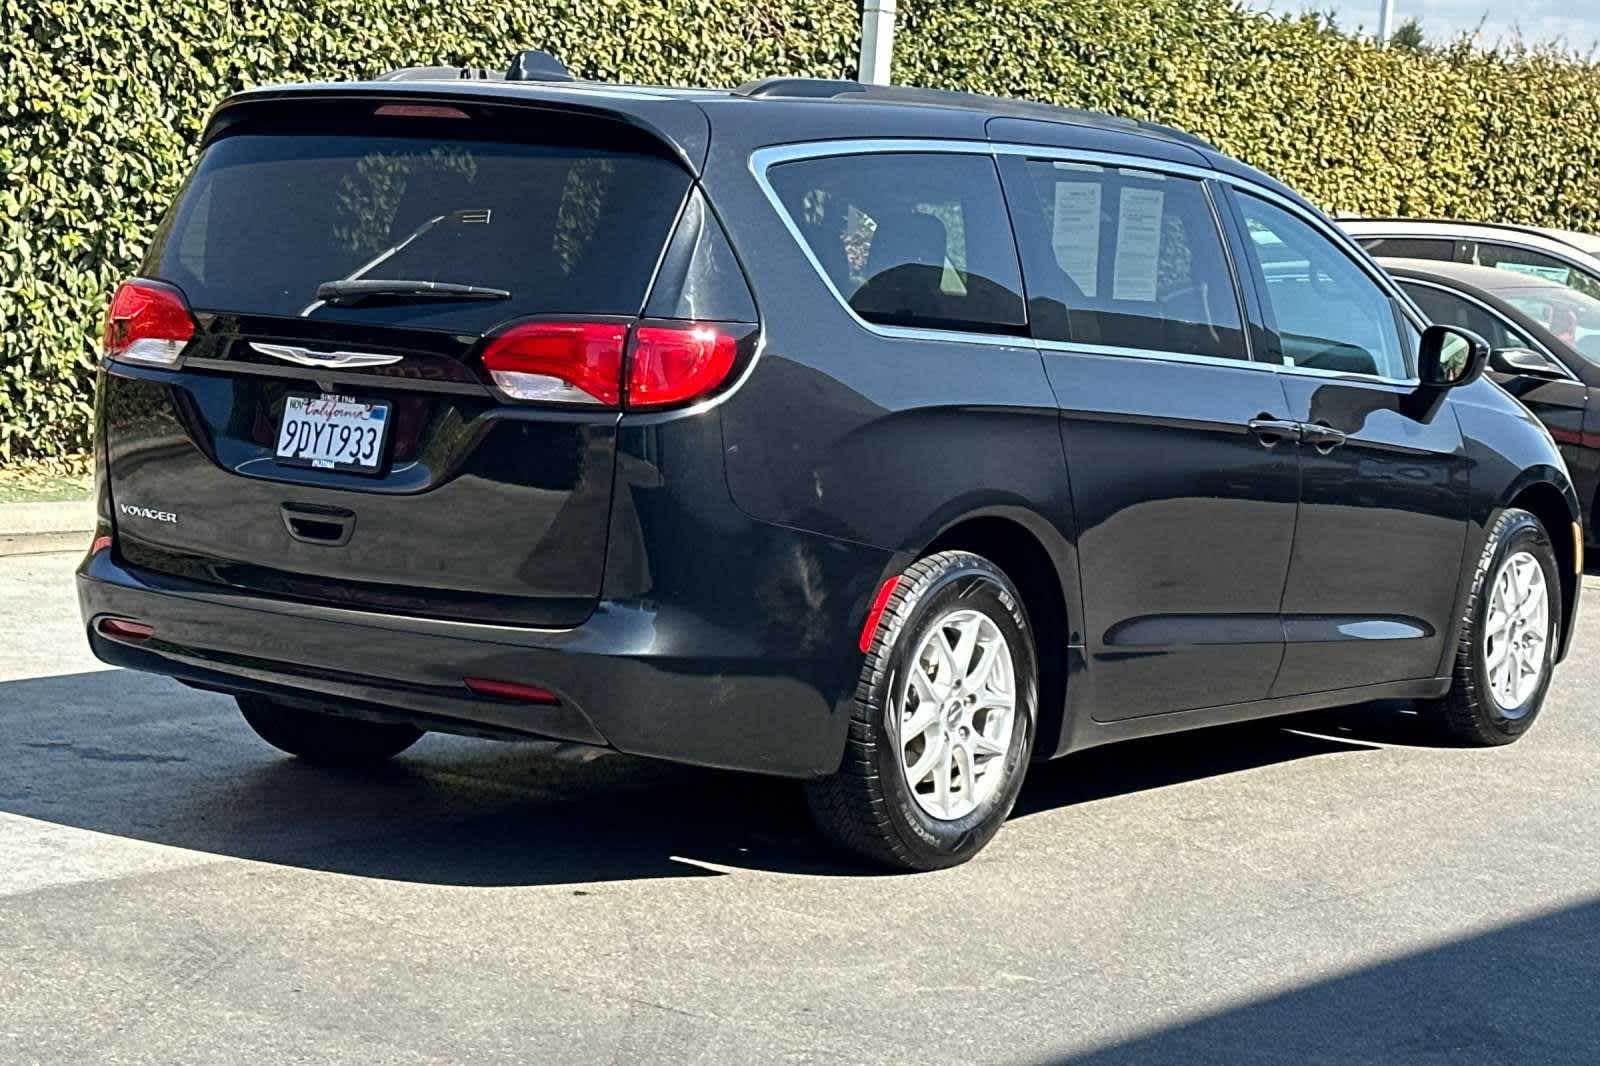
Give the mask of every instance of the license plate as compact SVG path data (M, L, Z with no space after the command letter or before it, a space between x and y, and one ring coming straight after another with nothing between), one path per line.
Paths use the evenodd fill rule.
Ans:
M277 440L276 455L279 462L322 469L376 472L379 468L389 417L388 403L360 401L348 396L290 396L287 400Z

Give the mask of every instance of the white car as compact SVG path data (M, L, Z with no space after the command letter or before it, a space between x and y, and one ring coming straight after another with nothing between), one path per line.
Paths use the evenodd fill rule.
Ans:
M1340 218L1339 225L1374 256L1449 261L1480 265L1546 279L1567 286L1595 298L1600 298L1600 236L1555 229L1506 224L1400 219Z

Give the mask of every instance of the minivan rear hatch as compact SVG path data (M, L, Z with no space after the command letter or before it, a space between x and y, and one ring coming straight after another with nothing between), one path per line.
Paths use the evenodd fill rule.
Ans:
M523 403L496 388L479 358L490 338L528 320L606 330L636 319L694 179L666 146L623 122L468 100L330 96L312 100L275 100L223 109L193 174L155 236L140 273L190 308L195 330L175 370L112 360L103 402L118 551L124 561L145 570L302 600L444 618L544 626L574 625L593 611L602 579L619 411L579 391Z

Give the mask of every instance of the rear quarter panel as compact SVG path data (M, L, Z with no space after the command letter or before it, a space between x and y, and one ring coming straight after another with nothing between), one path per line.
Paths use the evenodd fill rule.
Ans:
M753 518L900 552L917 552L944 530L967 517L1002 513L1030 529L1059 564L1071 617L1079 619L1071 500L1054 399L1039 352L1025 339L987 343L881 336L852 317L825 285L751 175L748 152L714 150L708 163L705 184L751 279L763 317L764 347L745 380L723 405L724 453L729 491L739 507Z

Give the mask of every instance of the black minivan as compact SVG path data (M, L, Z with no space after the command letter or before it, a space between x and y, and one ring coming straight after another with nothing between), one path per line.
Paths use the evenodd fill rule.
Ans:
M370 82L265 88L229 98L207 125L195 170L108 314L97 414L99 529L78 581L90 643L103 660L235 696L249 724L274 746L315 761L361 765L399 753L428 731L546 740L804 780L820 828L837 843L890 866L926 870L967 860L1011 811L1028 763L1118 739L1377 699L1413 699L1459 742L1505 744L1529 728L1567 644L1583 566L1578 500L1546 429L1488 379L1481 338L1426 322L1390 279L1322 214L1284 186L1172 128L958 93L775 78L730 90L660 89L574 81L544 55L523 53L505 77L428 67Z

